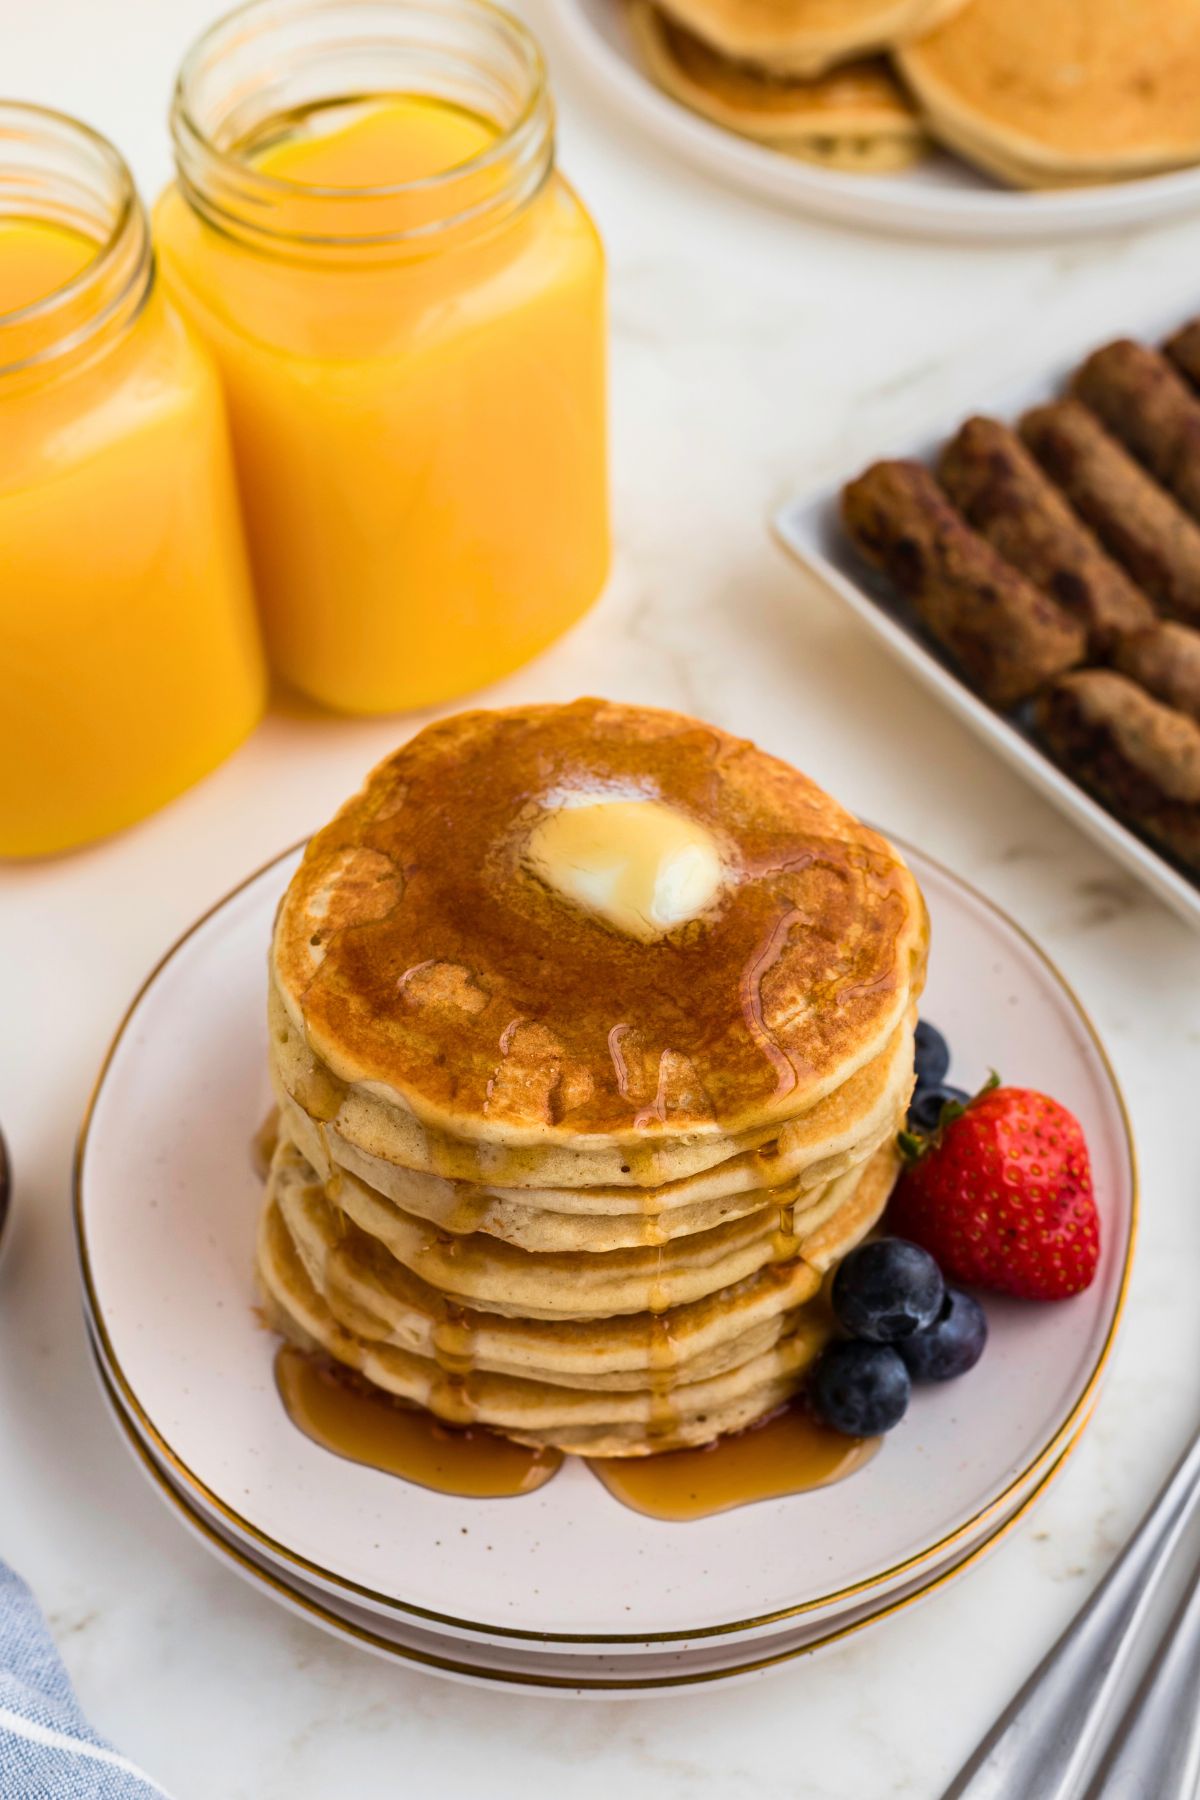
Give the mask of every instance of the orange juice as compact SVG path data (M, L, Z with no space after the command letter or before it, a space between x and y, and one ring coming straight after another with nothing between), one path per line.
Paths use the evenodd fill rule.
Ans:
M180 179L156 208L155 231L165 281L215 353L224 381L258 596L272 660L286 680L328 706L362 714L414 707L474 689L527 660L575 621L600 591L608 561L602 250L586 212L552 166L552 116L536 75L519 130L445 94L383 89L337 94L264 117L226 143L210 83L221 52L203 43L209 91L195 97L183 72L186 117L175 116ZM402 1L372 8L371 26L392 15L477 26L525 37L503 14L465 0L432 8ZM272 27L250 6L233 55L242 110L254 83L244 39L251 37L265 65ZM344 6L304 6L305 29L326 10L336 26ZM369 63L376 78L389 72L386 40ZM194 121L211 102L210 137Z
M63 208L0 215L0 571L0 855L30 855L66 849L139 819L212 768L252 727L263 705L264 679L236 505L221 394L211 362L154 286L144 216L131 198L123 213L113 200L121 225L106 237L104 219L67 221ZM103 145L117 189L128 181L115 154ZM49 151L45 194L54 192L55 159ZM34 135L35 109L13 108ZM89 133L82 151L103 162Z
M73 280L98 253L98 242L77 229L29 217L0 217L0 314L10 314L44 300Z

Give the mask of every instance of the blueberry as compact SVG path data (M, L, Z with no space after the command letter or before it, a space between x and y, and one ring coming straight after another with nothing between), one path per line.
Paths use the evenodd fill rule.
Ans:
M928 1021L922 1019L917 1022L915 1037L915 1067L918 1088L937 1087L943 1083L948 1071L950 1060L949 1047L943 1035Z
M973 1297L959 1290L947 1288L941 1310L932 1324L899 1344L898 1349L914 1381L938 1382L952 1379L969 1371L981 1357L987 1341L988 1327L984 1310Z
M944 1299L944 1282L937 1264L929 1252L899 1237L886 1237L860 1244L840 1263L832 1287L832 1305L838 1321L850 1335L877 1343L890 1343L909 1337L936 1321Z
M907 1368L895 1348L856 1341L837 1341L828 1346L819 1360L812 1376L811 1399L818 1416L833 1429L849 1436L872 1436L889 1431L905 1415L911 1392L911 1381Z
M911 1102L908 1113L908 1124L910 1129L927 1134L933 1133L938 1127L943 1106L949 1101L965 1106L971 1097L965 1091L949 1085L942 1084L926 1088L918 1088Z

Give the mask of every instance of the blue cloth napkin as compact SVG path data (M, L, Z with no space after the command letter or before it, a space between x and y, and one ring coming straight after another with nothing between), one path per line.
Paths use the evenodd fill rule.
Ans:
M0 1562L0 1800L156 1800L166 1800L164 1790L91 1731L80 1712L64 1668L54 1648L37 1605L25 1584Z

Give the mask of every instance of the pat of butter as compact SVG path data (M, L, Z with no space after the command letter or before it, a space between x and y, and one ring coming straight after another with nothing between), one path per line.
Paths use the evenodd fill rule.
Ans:
M722 859L715 837L693 819L665 803L651 799L613 799L572 796L543 817L530 836L525 859L541 881L630 936L650 941L707 910L719 892L723 881Z

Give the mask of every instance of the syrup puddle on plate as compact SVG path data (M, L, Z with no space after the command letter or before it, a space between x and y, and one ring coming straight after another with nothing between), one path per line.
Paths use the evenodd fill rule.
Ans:
M499 1498L534 1492L552 1479L564 1461L561 1451L529 1448L480 1428L449 1428L424 1409L372 1392L337 1373L327 1361L285 1344L275 1355L276 1382L287 1414L304 1434L335 1454L443 1493L472 1498Z
M276 1382L285 1409L296 1427L325 1450L439 1492L470 1498L510 1497L535 1491L552 1479L566 1459L559 1450L527 1448L482 1427L447 1427L427 1411L370 1389L322 1358L284 1344L275 1355ZM880 1441L844 1438L815 1421L799 1406L788 1407L759 1424L707 1447L636 1458L588 1459L588 1467L613 1497L633 1510L661 1520L681 1523L757 1502L809 1491L846 1478L872 1457Z
M880 1441L851 1438L838 1434L809 1416L800 1405L791 1405L759 1424L700 1448L678 1450L647 1457L593 1459L588 1466L606 1489L625 1506L659 1520L679 1522L706 1517L763 1500L781 1498L826 1486L850 1476L874 1455Z

